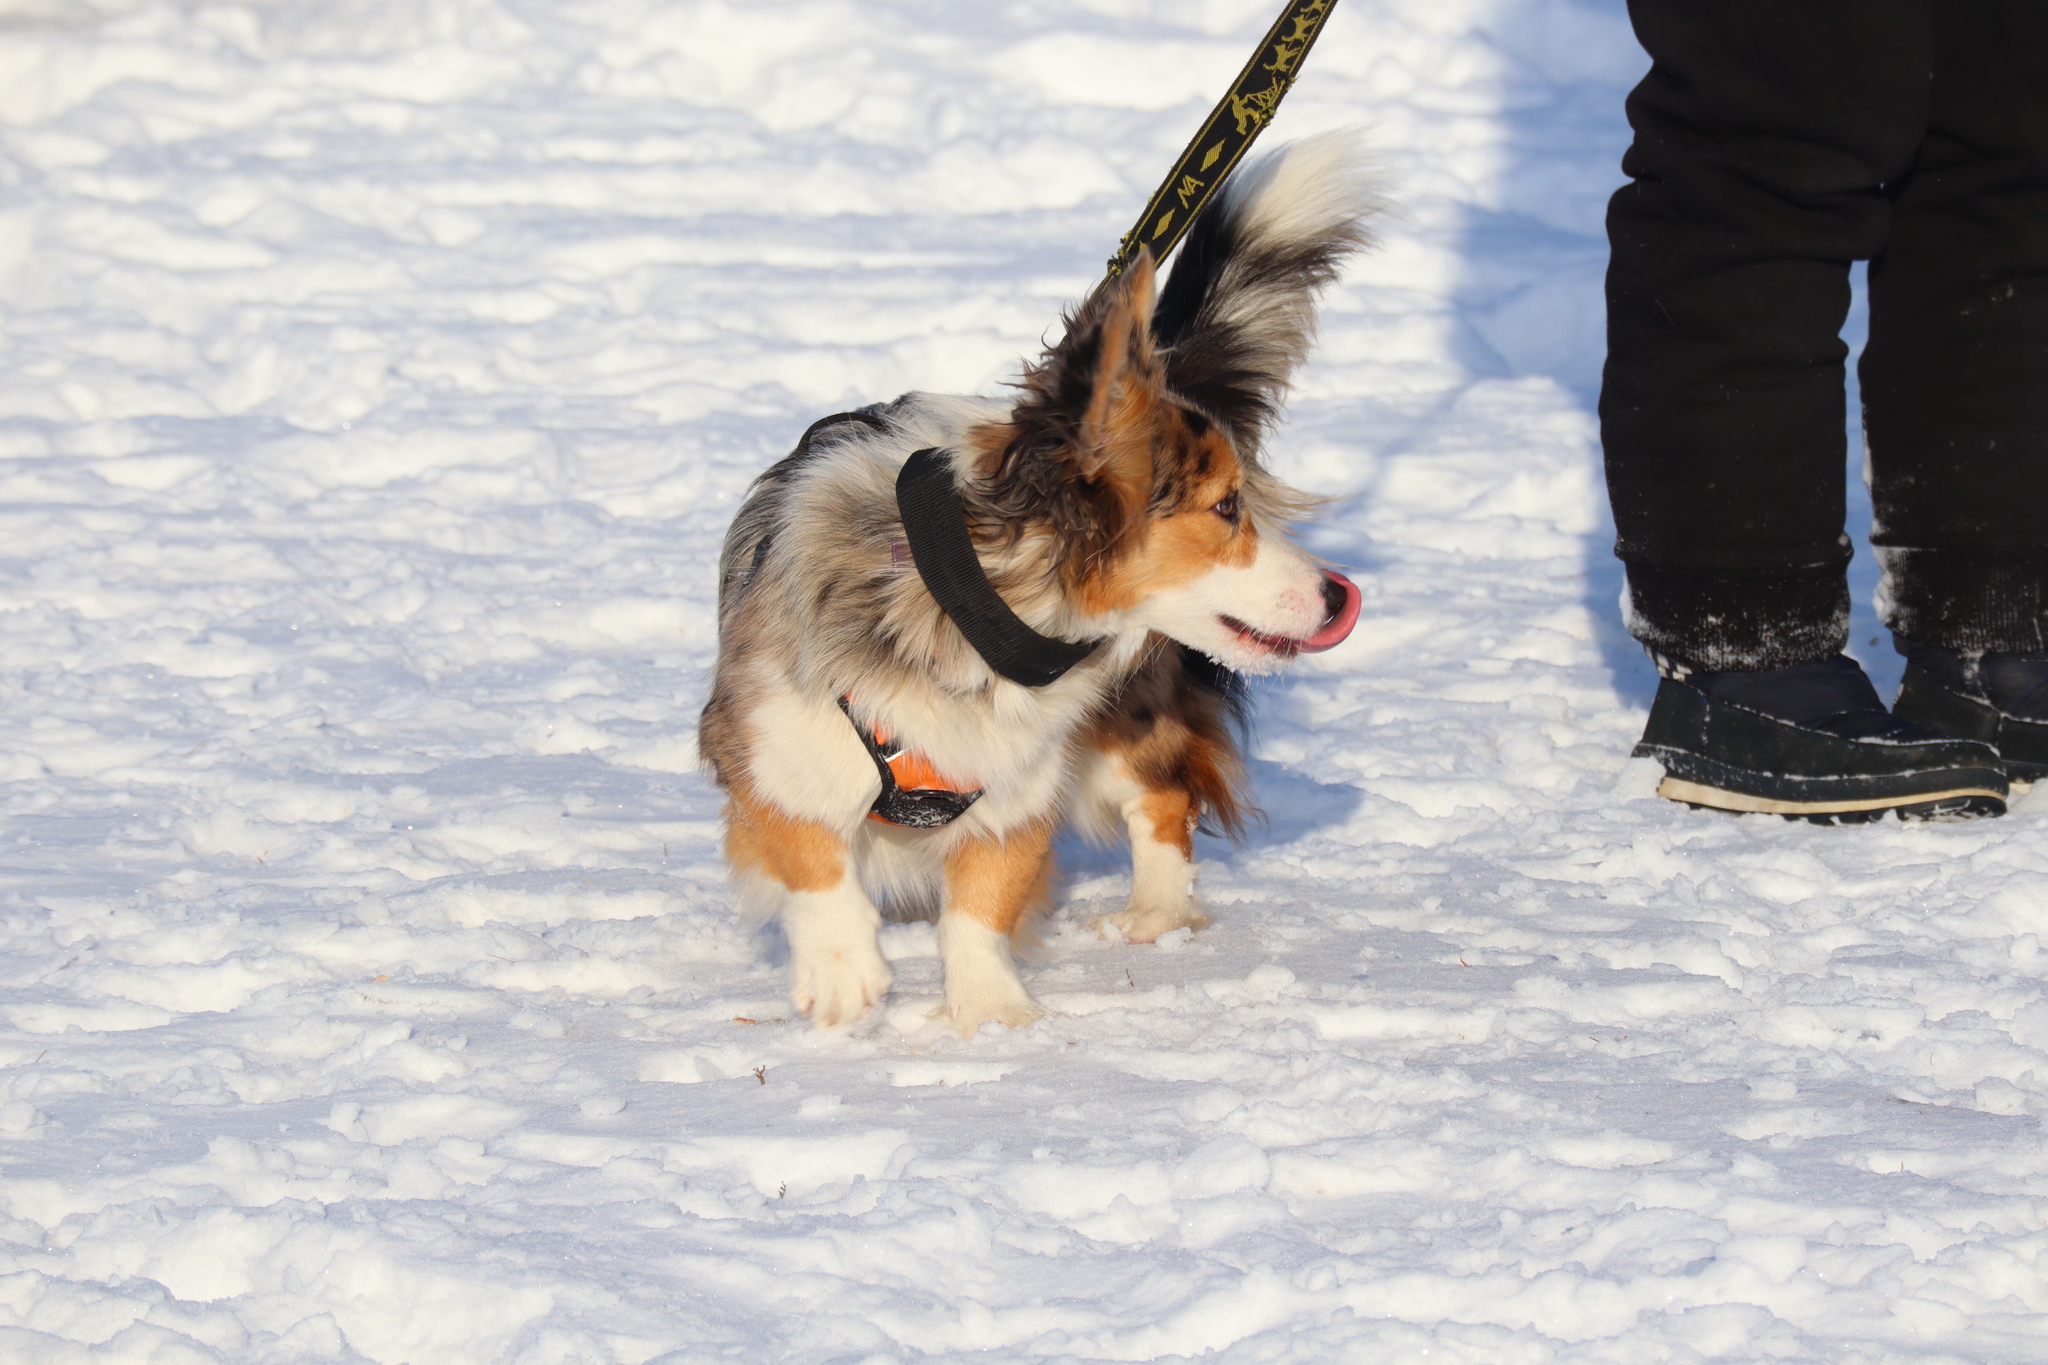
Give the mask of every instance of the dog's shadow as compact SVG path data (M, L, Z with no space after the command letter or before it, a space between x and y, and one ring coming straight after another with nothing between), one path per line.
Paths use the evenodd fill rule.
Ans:
M1252 800L1264 813L1249 820L1242 841L1198 833L1194 852L1198 863L1211 861L1234 867L1251 853L1294 843L1317 831L1348 822L1363 800L1364 791L1348 784L1316 782L1298 770L1276 762L1246 758ZM1123 841L1096 845L1069 828L1061 834L1055 846L1058 865L1068 888L1101 878L1129 877L1131 856Z

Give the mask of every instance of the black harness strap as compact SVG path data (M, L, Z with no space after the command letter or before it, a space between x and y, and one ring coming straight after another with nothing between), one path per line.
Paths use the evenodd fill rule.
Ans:
M1014 683L1033 688L1049 685L1092 654L1104 640L1073 642L1040 635L1019 619L998 594L975 553L948 461L938 448L925 448L910 455L897 480L897 499L908 547L919 575L935 601L992 670Z
M878 742L873 732L853 717L849 697L842 696L838 703L876 765L883 788L870 809L870 818L913 829L937 829L958 818L983 795L983 790L964 791L942 788L903 788L890 761L905 752L900 740L891 740L886 746Z

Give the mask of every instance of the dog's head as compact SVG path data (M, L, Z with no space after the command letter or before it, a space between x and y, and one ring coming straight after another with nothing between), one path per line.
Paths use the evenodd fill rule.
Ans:
M1285 527L1306 505L1259 466L1258 447L1313 336L1313 295L1365 239L1362 220L1374 202L1345 140L1297 144L1235 178L1194 230L1160 300L1150 254L1101 287L1070 317L1063 338L1026 372L1009 419L979 433L978 485L968 506L985 530L1045 537L1063 591L1084 615L1156 630L1243 672L1269 671L1303 652L1327 649L1347 636L1359 613L1359 592L1348 579L1319 566L1285 539Z

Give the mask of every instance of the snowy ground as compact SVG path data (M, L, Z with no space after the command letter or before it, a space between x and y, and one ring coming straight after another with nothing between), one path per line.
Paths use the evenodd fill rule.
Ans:
M1650 798L1644 765L1625 763L1652 679L1617 626L1588 402L1599 364L1599 215L1625 135L1618 102L1642 64L1614 0L1346 0L1272 136L1369 123L1407 216L1339 291L1278 461L1294 483L1336 496L1312 543L1358 570L1369 618L1347 645L1262 690L1256 780L1271 823L1244 847L1203 850L1215 928L1153 949L1107 945L1079 926L1120 898L1117 856L1070 848L1070 897L1027 979L1053 1017L961 1043L922 1018L938 993L931 928L891 928L897 997L850 1038L787 1022L776 943L730 916L691 733L711 662L712 556L733 500L814 416L909 389L992 389L1080 291L1270 16L1273 0L273 0L269 3L0 2L0 1085L0 1358L23 1362L1303 1362L2048 1361L2048 1021L2043 797L1985 825L1837 830L1700 815Z

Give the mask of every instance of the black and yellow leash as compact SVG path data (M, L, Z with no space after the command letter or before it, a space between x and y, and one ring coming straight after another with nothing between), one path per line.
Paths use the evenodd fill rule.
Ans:
M1206 202L1272 118L1337 0L1290 0L1221 102L1214 108L1107 263L1108 276L1116 277L1136 258L1141 248L1149 247L1155 261L1161 261L1179 241Z

